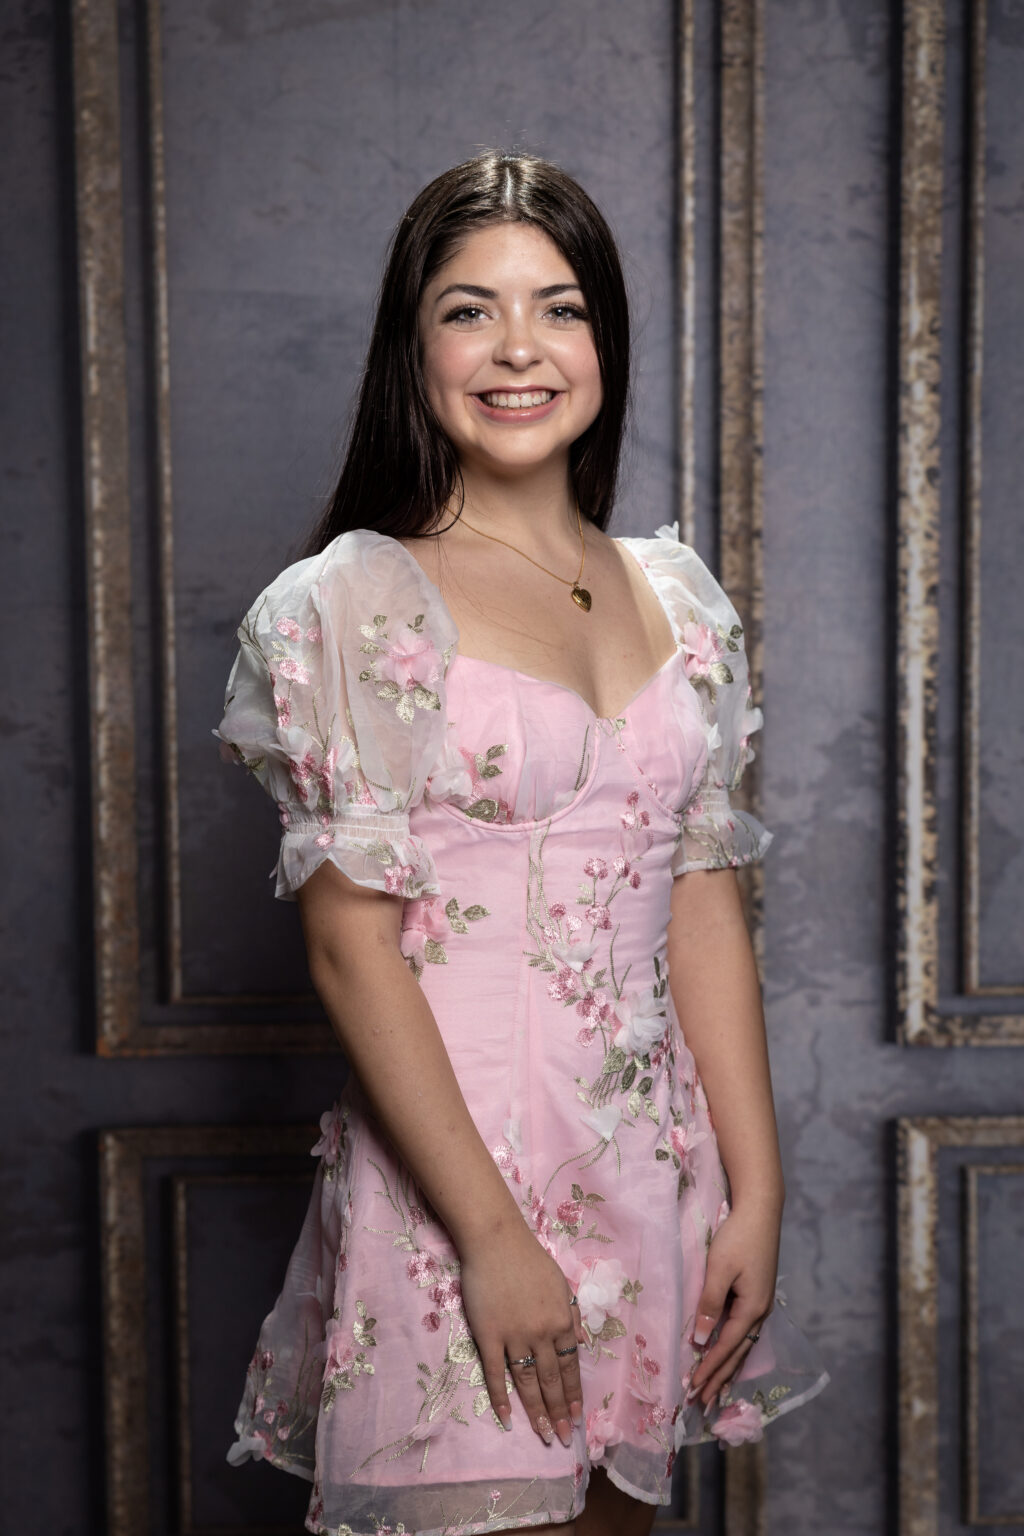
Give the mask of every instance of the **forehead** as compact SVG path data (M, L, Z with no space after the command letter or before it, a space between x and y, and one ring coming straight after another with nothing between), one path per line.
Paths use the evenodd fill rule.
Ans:
M485 283L488 274L494 279L487 286L512 286L521 281L523 286L534 286L539 273L545 274L548 281L576 282L574 269L552 239L535 225L524 222L504 222L475 229L467 235L432 277L426 292L462 279L475 284Z

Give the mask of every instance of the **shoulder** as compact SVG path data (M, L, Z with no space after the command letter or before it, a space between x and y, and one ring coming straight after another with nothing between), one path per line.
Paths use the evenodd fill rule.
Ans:
M735 643L741 639L743 631L737 610L721 584L695 549L678 539L677 525L661 525L653 538L625 537L620 540L643 566L679 634L686 623L709 624L723 639L727 637Z
M300 560L282 570L249 607L248 618L253 628L262 632L289 626L307 627L323 620L339 637L368 625L372 631L405 625L429 632L441 650L453 643L458 636L441 595L415 560L397 540L371 529L355 529L339 535L317 554Z

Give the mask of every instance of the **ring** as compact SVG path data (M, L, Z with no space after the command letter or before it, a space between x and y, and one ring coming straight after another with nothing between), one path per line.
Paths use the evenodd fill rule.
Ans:
M579 1305L577 1295L573 1294L570 1299L570 1307Z
M754 1333L748 1333L745 1337L753 1342L757 1342L760 1335L758 1331Z
M556 1349L555 1353L559 1356L567 1356L575 1354L578 1352L578 1346L575 1344L562 1348Z
M528 1355L518 1359L509 1360L511 1365L518 1366L525 1368L533 1368L536 1364L536 1356Z

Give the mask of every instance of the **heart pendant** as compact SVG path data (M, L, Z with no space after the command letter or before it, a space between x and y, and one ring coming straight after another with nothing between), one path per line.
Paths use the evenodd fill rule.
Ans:
M589 591L577 585L572 588L571 595L573 600L579 607L585 611L590 611L592 604L592 599Z

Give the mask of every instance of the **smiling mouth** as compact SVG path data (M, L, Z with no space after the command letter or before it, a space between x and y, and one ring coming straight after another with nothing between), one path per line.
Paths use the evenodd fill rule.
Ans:
M485 404L493 408L521 409L545 404L552 400L557 392L550 390L535 390L522 392L494 391L483 393L478 396Z

